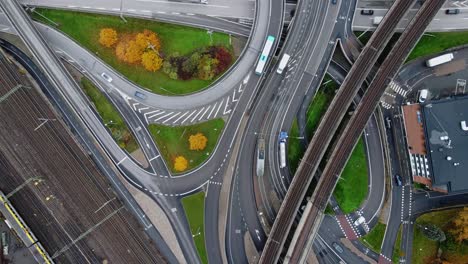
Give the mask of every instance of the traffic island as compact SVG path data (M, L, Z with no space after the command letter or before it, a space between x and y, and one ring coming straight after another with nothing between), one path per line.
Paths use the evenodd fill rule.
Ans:
M223 119L220 118L193 125L173 127L154 124L149 125L149 130L158 147L158 148L168 167L172 173L182 173L194 169L206 161L210 156L214 150L221 134L225 123Z
M105 15L50 9L36 8L32 15L34 19L50 26L57 28L134 83L155 93L163 95L181 95L197 92L207 87L225 72L232 65L236 58L232 44L232 40L230 35L190 27L134 18L126 18L126 23L118 16ZM145 46L149 39L152 45Z

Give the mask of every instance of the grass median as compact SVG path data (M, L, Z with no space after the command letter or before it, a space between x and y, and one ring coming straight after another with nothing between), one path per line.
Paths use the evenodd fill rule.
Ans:
M189 54L193 51L213 45L220 45L232 50L229 35L215 32L209 33L205 30L190 27L133 18L126 18L126 23L117 16L104 15L69 11L50 9L41 9L37 8L35 11L43 16L34 13L33 17L40 21L53 26L50 20L58 24L57 28L72 38L93 53L100 57L101 59L135 83L150 90L155 93L166 95L179 95L191 93L199 91L210 85L214 80L209 81L197 79L185 80L175 80L170 78L160 70L156 72L150 72L144 69L142 66L127 64L120 61L116 57L113 49L106 48L98 43L100 29L108 27L116 29L121 34L130 34L142 31L148 29L158 33L162 43L161 53L168 55L176 53L183 55Z
M168 165L169 169L174 173L180 173L181 171L175 170L174 163L175 158L182 155L188 161L188 165L185 171L195 168L201 164L210 156L216 145L225 123L223 119L219 118L193 125L173 127L155 124L149 125L149 130L158 146L160 152ZM189 136L197 133L202 133L208 139L207 144L204 150L189 150Z
M379 222L378 222L376 226L367 234L359 239L360 241L374 251L378 253L380 253L386 227L386 225Z
M186 216L188 220L193 238L199 255L202 263L208 263L207 255L206 251L204 235L204 204L205 192L200 192L186 197L181 200Z
M306 117L306 132L309 138L312 138L313 134L315 130L318 125L321 118L325 112L334 95L334 91L338 88L338 85L332 80L330 76L326 75L319 90L317 92L314 98L309 106L307 110ZM297 123L297 119L295 119L290 130L289 135L290 137L287 150L289 166L290 170L294 174L304 153L305 149L301 144L301 140L298 139L299 135L299 128Z
M364 145L362 139L360 139L354 149L346 166L343 171L334 191L334 195L337 201L344 213L350 213L358 209L361 204L367 196L368 180L368 171L367 162Z
M368 184L367 162L363 143L361 139L356 146L347 164L335 189L334 194L341 208L345 213L349 213L357 209L366 197ZM332 80L330 76L326 75L321 86L307 110L306 119L306 133L311 139L322 117L326 111L335 94L335 90L339 87L337 83ZM305 151L298 138L299 134L297 120L294 121L290 131L290 137L288 145L288 159L290 171L294 174Z
M138 149L139 145L135 139L117 110L111 102L102 93L89 79L82 77L80 83L80 85L83 89L85 93L93 104L98 112L107 128L111 131L111 135L121 148L125 149L127 152L131 153Z

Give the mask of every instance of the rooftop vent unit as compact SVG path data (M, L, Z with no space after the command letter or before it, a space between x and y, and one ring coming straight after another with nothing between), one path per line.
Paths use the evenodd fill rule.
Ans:
M461 121L461 129L464 131L468 131L468 127L466 121Z

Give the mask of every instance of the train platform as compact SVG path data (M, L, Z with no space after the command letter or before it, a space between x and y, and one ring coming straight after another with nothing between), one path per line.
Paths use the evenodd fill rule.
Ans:
M11 230L12 229L30 251L33 256L37 261L39 263L54 263L48 254L29 228L25 223L18 213L8 200L6 196L0 190L0 210L1 214L5 217L5 221Z

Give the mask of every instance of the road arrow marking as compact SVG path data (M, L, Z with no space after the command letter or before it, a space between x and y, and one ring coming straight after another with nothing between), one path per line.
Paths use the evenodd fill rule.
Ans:
M231 109L227 110L227 109L229 105L229 101L230 97L228 96L224 110L223 115L229 114L231 111Z

